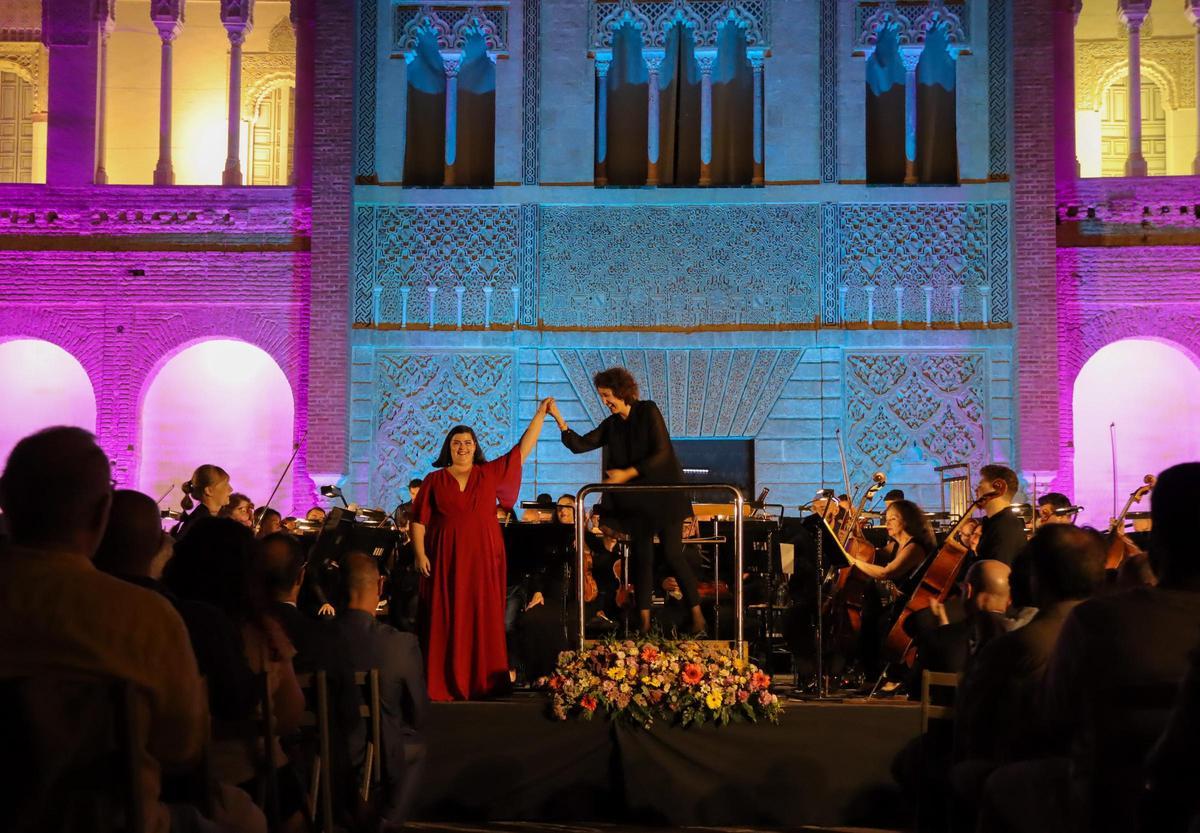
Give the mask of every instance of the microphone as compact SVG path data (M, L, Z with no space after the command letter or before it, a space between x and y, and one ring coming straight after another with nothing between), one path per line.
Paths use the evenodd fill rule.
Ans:
M1060 516L1073 515L1083 511L1084 507L1079 505L1073 505L1053 510L1052 514L1056 516Z
M757 498L747 504L753 509L759 509L763 508L765 500L770 491L769 487L764 487L758 495Z
M819 489L815 495L814 500L833 497L835 494L835 489Z

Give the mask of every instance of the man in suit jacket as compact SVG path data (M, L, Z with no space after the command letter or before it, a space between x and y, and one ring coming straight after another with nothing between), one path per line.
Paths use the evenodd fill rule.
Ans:
M352 553L343 560L343 570L349 594L349 605L337 620L349 644L349 655L355 669L361 671L377 668L380 673L380 694L383 716L383 767L387 786L382 815L385 829L400 829L410 813L418 791L426 755L426 743L423 733L430 708L418 641L414 634L402 632L377 620L375 615L384 583L374 559L364 553Z

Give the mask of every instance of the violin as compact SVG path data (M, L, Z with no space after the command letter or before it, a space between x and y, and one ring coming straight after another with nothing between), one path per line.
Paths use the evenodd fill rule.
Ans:
M1123 532L1126 517L1133 505L1141 502L1154 487L1156 480L1154 475L1146 474L1142 484L1131 492L1120 514L1111 521L1107 533L1108 545L1106 561L1106 570L1118 570L1123 562L1131 556L1142 552Z
M954 581L969 550L959 535L974 511L996 496L997 492L988 492L975 500L958 520L935 555L929 561L929 565L884 640L883 651L885 659L892 662L903 662L910 667L915 659L916 649L912 638L903 629L909 616L930 606L933 601L944 601L952 588Z

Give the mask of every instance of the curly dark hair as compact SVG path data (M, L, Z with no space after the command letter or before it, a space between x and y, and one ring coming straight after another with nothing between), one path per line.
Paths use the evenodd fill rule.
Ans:
M930 555L936 548L936 538L929 520L919 506L910 500L897 500L890 505L887 511L893 511L898 514L906 533Z
M637 383L632 374L626 369L622 367L612 367L596 373L593 378L594 386L598 389L602 387L612 390L614 395L628 404L632 404L639 399L639 391Z
M455 425L446 435L437 459L433 463L434 468L445 468L451 465L452 461L450 447L451 439L458 434L469 434L475 443L475 452L472 464L481 464L487 462L483 453L478 439L474 431L471 427L463 425Z

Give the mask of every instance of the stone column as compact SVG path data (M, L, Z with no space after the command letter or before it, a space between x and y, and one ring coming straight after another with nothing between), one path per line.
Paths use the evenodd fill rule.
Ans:
M1128 33L1128 59L1129 65L1128 88L1128 110L1129 148L1125 168L1125 175L1131 177L1147 176L1147 165L1142 152L1142 129L1140 59L1140 32L1150 9L1150 0L1119 0L1119 13L1121 22L1125 25Z
M98 61L96 123L96 166L94 180L95 184L103 185L108 183L106 168L106 102L107 80L107 46L109 38L115 27L115 0L97 0L95 12L98 26Z
M660 105L659 70L666 56L662 53L646 52L644 57L648 70L647 146L647 185L658 185L658 166L660 151Z
M1082 5L1082 0L1058 0L1054 10L1055 114L1055 163L1056 181L1061 184L1069 182L1079 177L1080 169L1077 154L1075 125L1076 113L1075 70L1075 28Z
M607 153L607 77L611 64L611 56L596 56L595 67L597 83L596 95L595 162L595 184L599 186L607 185L606 161Z
M1185 0L1187 16L1196 29L1194 53L1194 68L1196 80L1196 89L1200 92L1200 0ZM1200 103L1197 104L1197 151L1193 164L1193 173L1200 176ZM1198 103L1200 100L1200 94L1198 94Z
M315 45L315 0L292 0L290 15L296 38L295 66L296 70L295 105L291 184L302 187L310 187L312 183L313 167L313 144L315 71L314 67Z
M716 57L715 53L710 54L697 54L696 58L701 70L701 113L700 136L700 161L701 165L699 183L700 187L711 185L712 131L712 73L715 65Z
M753 71L753 185L763 185L765 180L764 145L764 69L765 57L762 52L747 54Z
M915 47L903 46L900 51L905 70L905 154L906 158L904 184L915 184L917 180L915 162L917 139L916 113L917 109L917 83L916 70L923 47Z
M46 184L83 188L94 183L97 166L96 150L97 132L97 88L99 31L95 8L91 0L58 0L52 7L47 3L42 18L42 39L48 54L48 79L46 101Z
M227 157L221 183L226 186L240 186L243 181L240 162L241 56L241 50L247 33L252 29L254 0L221 0L220 17L227 32L230 44L230 63L228 109Z
M456 160L457 140L457 76L461 66L461 55L444 55L443 60L445 79L445 128L444 185L455 185L454 165Z
M161 40L160 79L160 96L159 155L153 178L153 185L175 185L175 178L171 156L172 148L172 46L181 31L184 21L184 0L161 0L152 5L151 16Z

